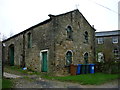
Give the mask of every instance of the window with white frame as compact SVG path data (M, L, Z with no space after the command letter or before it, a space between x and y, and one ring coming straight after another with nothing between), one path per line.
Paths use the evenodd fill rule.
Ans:
M98 44L103 44L104 40L103 38L98 38L97 41L98 39Z
M98 55L98 62L104 62L104 56L103 52L99 52Z
M113 51L115 59L116 58L120 57L119 56L119 51L116 47Z
M118 37L113 37L112 39L112 43L118 43Z

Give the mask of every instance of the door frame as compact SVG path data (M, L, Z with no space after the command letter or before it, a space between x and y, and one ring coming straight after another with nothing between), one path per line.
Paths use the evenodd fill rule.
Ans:
M9 46L9 50L8 48L9 52L8 50L9 60L10 66L14 66L14 60L15 52L14 54L15 49L14 51L15 47L14 49L14 44L12 44ZM12 61L11 59L12 57Z
M49 71L48 64L48 59L49 53L48 49L44 50L41 50L40 53L40 70L42 73L42 57L43 59L42 53L47 52L47 73Z

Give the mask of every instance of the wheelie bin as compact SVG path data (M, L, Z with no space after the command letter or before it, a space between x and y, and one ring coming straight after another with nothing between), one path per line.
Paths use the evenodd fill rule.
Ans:
M76 75L77 69L77 65L75 65L71 64L70 67L70 74L72 75Z
M87 75L90 71L90 69L89 64L86 64L85 67L85 72Z
M76 71L77 75L81 74L81 68L82 64L78 64L77 67L77 73Z
M86 70L86 66L87 65L83 64L81 66L81 74L85 74L86 73L85 68Z
M95 64L90 64L90 73L95 73L95 69L93 68L95 68Z

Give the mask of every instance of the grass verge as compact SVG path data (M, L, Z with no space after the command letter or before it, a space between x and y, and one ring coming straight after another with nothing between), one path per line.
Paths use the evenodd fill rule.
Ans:
M60 77L46 76L48 75L42 77L48 79L52 80L56 80L63 81L72 82L79 83L85 85L98 85L108 82L112 80L118 79L118 75L116 74L108 74L100 73L97 73L93 74L84 74L73 76L68 76Z
M10 79L3 78L2 83L2 88L12 88L13 84L12 80Z
M57 77L59 76L52 76L48 74L43 73L45 74L39 72L35 72L30 70L22 70L21 68L14 66L6 66L5 68L5 72L6 71L11 73L12 72L16 74L17 73L25 74L32 75L37 75L43 78L45 78L51 80L57 80L62 81L78 83L86 85L98 85L108 82L112 80L118 79L118 76L120 75L116 74L108 74L102 73L88 74L84 74L73 76L65 76L59 77L61 76ZM26 76L25 79L26 79L30 78Z
M5 66L4 68L4 72L6 72L14 74L19 74L17 75L21 74L30 75L36 75L34 74L38 75L41 73L37 72L36 72L29 69L25 70L22 70L22 68L15 66Z

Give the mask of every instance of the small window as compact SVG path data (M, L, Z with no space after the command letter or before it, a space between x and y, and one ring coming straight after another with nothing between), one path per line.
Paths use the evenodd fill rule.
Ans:
M101 52L99 52L98 55L98 62L104 62L104 54Z
M97 41L98 39L98 44L103 44L104 41L103 38L98 38Z
M32 46L32 37L31 33L28 33L28 48L31 48Z
M114 55L115 58L118 59L119 59L119 51L116 47L113 51Z
M85 53L84 56L84 63L87 64L88 64L88 53Z
M78 25L81 30L81 25L78 21Z
M112 40L113 43L118 43L118 37L113 37Z
M74 39L72 37L72 35L73 32L71 26L68 26L66 30L67 30L67 38L70 40Z
M86 30L84 34L85 42L86 43L88 43L88 32Z

